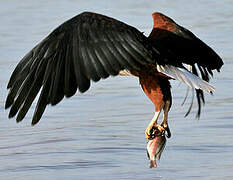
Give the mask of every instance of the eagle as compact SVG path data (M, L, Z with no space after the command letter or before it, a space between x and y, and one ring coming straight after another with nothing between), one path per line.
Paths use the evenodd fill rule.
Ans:
M124 75L130 75L138 77L142 89L155 106L155 111L154 116L146 129L145 134L146 139L152 139L156 128L160 134L166 132L168 138L171 134L168 123L168 115L172 102L171 87L170 80L177 80L184 83L193 89L197 98L198 108L197 116L199 117L201 112L201 107L205 103L203 90L209 93L214 93L215 88L208 83L213 74L214 69L220 72L223 62L219 55L211 48L187 29L179 25L173 20L164 14L157 12L152 14L154 23L152 31L148 37L142 32L135 28L123 22L107 16L91 12L83 12L63 23L54 30L21 59L12 74L8 83L7 87L9 91L5 104L5 109L10 108L9 115L9 119L17 115L16 120L18 122L22 121L39 92L40 93L32 120L32 125L37 124L41 118L47 105L56 105L65 97L69 98L75 94L78 89L80 93L86 92L90 87L91 81L96 82L111 76ZM157 123L161 110L164 114L161 123ZM188 114L192 106L189 107L187 114Z

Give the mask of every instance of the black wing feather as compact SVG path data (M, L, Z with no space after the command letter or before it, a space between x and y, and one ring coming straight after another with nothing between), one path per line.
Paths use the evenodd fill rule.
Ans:
M133 27L111 18L102 15L86 12L76 16L59 26L40 43L34 48L19 62L12 75L8 84L10 91L7 98L5 108L12 106L8 117L13 117L18 113L17 121L21 121L25 116L33 101L40 90L42 88L33 117L32 124L36 124L40 119L45 109L48 104L54 105L60 102L64 96L69 97L73 96L78 89L83 93L89 89L91 80L98 81L102 78L106 78L112 75L117 75L120 70L126 69L130 70L139 69L147 63L155 63L154 55L159 56L157 51L155 51L151 45L148 45L149 41L143 34Z
M82 46L80 46L80 52L83 57L83 59L86 59L82 62L84 62L84 67L89 67L85 69L86 71L86 72L88 79L90 79L96 82L100 80L101 77L98 75L97 70L95 67L95 62L90 54L89 47L90 43L87 42L89 41L82 41ZM83 31L81 32L85 34L89 31L85 30Z
M109 46L108 46L110 51L111 51L113 58L115 58L119 60L118 63L119 61L120 66L126 68L124 69L128 69L132 68L130 64L129 64L127 60L124 59L124 58L120 53L117 47L116 46L116 41L112 40L110 40L107 42ZM109 34L108 33L107 37L111 36Z
M7 88L11 88L15 82L20 77L17 75L22 74L22 71L24 72L26 71L23 71L26 67L30 66L30 63L32 63L31 58L32 60L33 54L33 50L31 51L25 55L23 59L19 62L12 74L8 83ZM29 65L27 66L28 63Z
M66 97L70 97L74 95L76 93L77 89L77 83L75 78L74 78L75 76L74 67L72 59L72 56L69 55L72 54L72 46L69 44L67 44L67 47L65 59L65 78L64 93Z
M35 125L37 123L38 123L42 116L48 103L48 98L47 96L49 92L50 76L45 80L45 82L42 89L40 96L35 109L32 121L32 123L30 124Z
M29 91L24 101L23 106L20 107L19 112L17 116L17 117L16 121L19 122L24 118L29 109L31 105L38 93L41 88L41 87L43 80L43 69L46 68L47 60L48 59L43 59L38 66L37 71L35 74L35 79L32 85L31 86Z
M76 29L74 29L72 41L73 49L73 59L75 74L77 84L79 89L82 93L89 89L90 85L90 79L87 78L86 73L86 69L84 68L89 68L84 66L84 62L82 61L86 60L82 58L84 58L82 55L81 49L82 43L81 45L82 38L81 40L82 36L79 34L81 33L79 29L81 25Z
M52 105L56 105L58 103L63 99L64 95L64 85L65 67L64 56L63 51L61 51L58 56L57 59L58 60L56 66L54 78L54 81L52 89L51 99L51 103Z
M176 24L173 20L166 16L160 13L157 13L158 16L156 17L155 22L156 28L153 29L149 37L155 47L159 44L162 51L166 51L163 53L176 57L175 59L170 58L166 59L165 65L166 64L172 65L184 68L183 63L188 64L192 66L192 73L200 77L207 82L209 82L211 76L213 76L213 69L219 71L223 64L223 61L215 51L198 38L191 32L183 27ZM205 102L204 99L204 95L202 90L196 90L196 96L198 104L198 108L197 117L200 117L201 107ZM197 65L199 71L201 75L201 77L198 73L195 65ZM191 111L190 107L186 115Z

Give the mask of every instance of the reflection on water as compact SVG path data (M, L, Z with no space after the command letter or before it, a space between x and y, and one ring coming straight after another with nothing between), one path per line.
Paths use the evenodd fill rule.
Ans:
M231 179L233 163L232 159L233 143L232 139L233 133L232 96L232 81L233 55L232 51L233 5L231 1L205 1L204 5L200 0L187 3L183 0L170 2L136 1L86 1L30 1L26 0L22 1L13 0L0 5L1 24L0 29L0 52L1 56L0 65L0 129L1 133L0 142L0 179L119 179ZM77 94L73 97L64 101L54 108L49 106L40 123L34 127L29 126L35 104L30 108L30 113L21 124L17 124L12 120L7 120L7 111L4 111L4 102L7 94L6 85L10 75L19 59L54 28L59 24L84 10L93 11L109 15L135 26L147 34L150 32L152 22L151 13L155 11L160 11L172 17L178 22L190 29L202 39L212 46L223 57L225 64L221 74L216 74L212 83L217 89L215 96L207 95L206 104L200 120L194 120L196 111L187 118L182 118L188 106L180 107L186 87L173 82L173 93L174 103L170 113L170 126L173 137L167 141L167 145L157 169L149 169L146 154L146 142L144 138L144 131L153 115L153 107L140 88L137 78L116 77L94 83L90 91L83 95Z

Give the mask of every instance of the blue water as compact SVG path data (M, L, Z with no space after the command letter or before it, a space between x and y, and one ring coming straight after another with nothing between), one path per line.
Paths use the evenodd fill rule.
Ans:
M125 0L113 1L109 0L95 1L76 1L72 0L66 1L48 1L12 0L10 1L1 1L0 12L0 76L0 179L38 180L55 179L61 180L66 179L157 179L161 180L174 179L233 179L233 99L232 95L233 83L233 75L232 71L233 65L233 2L229 0L216 1L212 0L203 1L199 0L189 2L184 0L168 1L151 1L141 0L135 1ZM149 169L146 153L146 141L144 137L144 131L153 116L153 106L141 90L137 78L131 77L120 77L110 78L97 83L93 83L91 89L86 93L82 95L78 93L72 98L63 100L60 104L55 107L48 106L39 124L33 127L29 126L35 103L23 122L18 124L12 119L8 120L8 110L4 111L4 105L7 94L6 86L13 69L21 58L53 29L66 20L83 11L93 11L111 16L136 27L149 35L152 25L151 13L159 11L171 17L180 24L188 28L217 51L223 59L225 63L220 74L216 73L214 80L210 83L216 87L214 96L206 95L206 103L200 120L195 120L195 110L188 118L183 117L189 105L181 106L186 89L184 85L173 82L173 105L169 116L169 120L172 136L168 141L157 169Z

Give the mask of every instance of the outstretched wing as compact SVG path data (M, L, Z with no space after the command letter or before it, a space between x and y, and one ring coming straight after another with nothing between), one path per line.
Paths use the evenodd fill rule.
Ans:
M41 90L40 96L33 116L32 125L36 124L40 119L45 109L48 104L54 105L60 102L64 96L69 97L73 96L78 89L82 93L88 90L90 86L90 81L98 81L102 78L106 78L111 75L114 76L118 74L120 70L126 69L131 70L137 70L144 65L148 63L152 63L157 56L159 56L157 51L148 45L148 39L140 32L136 29L124 23L102 15L88 12L84 12L69 20L61 25L57 28L36 46L19 62L12 75L8 84L9 92L5 106L7 108L11 106L9 117L13 117L18 113L17 118L17 122L21 121L25 116L38 93Z
M154 27L149 37L154 44L155 45L159 44L159 48L163 48L160 50L166 51L165 53L169 54L176 57L176 59L168 58L165 65L170 65L182 68L189 71L197 76L201 77L205 81L209 82L210 77L213 76L213 69L219 71L223 64L222 60L215 51L198 38L191 32L183 27L177 24L170 18L160 13L153 13L154 23ZM199 107L197 115L199 118L201 110L201 104L205 102L204 97L203 91L200 89L196 89L196 95ZM189 65L188 69L185 64ZM168 69L169 71L172 69Z

